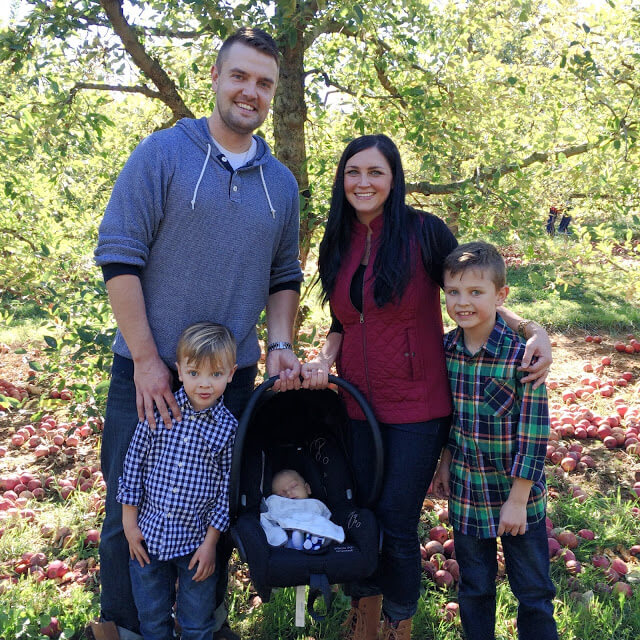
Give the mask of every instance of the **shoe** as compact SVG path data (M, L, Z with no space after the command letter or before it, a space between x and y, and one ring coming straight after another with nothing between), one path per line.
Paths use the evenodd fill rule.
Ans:
M222 625L220 629L213 634L212 640L241 640L240 636L231 630L229 625L228 620L225 620Z
M382 631L381 640L411 640L412 619L410 618L396 622L392 622L384 615L382 626Z
M380 617L382 601L382 595L375 595L352 600L352 606L344 623L342 624L344 640L377 640L380 623Z
M119 640L119 635L116 624L112 621L106 622L94 621L96 622L90 622L85 634L89 638L96 640Z

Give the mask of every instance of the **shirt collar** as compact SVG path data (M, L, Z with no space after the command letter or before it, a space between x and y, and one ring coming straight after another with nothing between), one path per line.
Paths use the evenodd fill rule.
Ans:
M510 330L500 315L496 313L496 322L494 327L486 342L478 353L484 350L489 356L496 357L498 354L505 334ZM465 353L465 348L462 328L457 327L450 343L449 350L454 350L460 353Z
M219 398L214 406L198 411L194 408L186 393L182 385L175 395L176 400L181 411L184 415L194 414L192 415L209 415L212 419L217 420L220 414L224 409L223 397Z

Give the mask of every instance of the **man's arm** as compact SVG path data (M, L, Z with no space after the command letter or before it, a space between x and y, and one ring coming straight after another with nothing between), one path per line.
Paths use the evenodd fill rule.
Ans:
M521 368L529 374L521 381L533 383L535 389L544 383L552 363L552 351L550 339L544 328L534 321L530 321L525 328L525 336L527 341ZM497 310L505 322L514 332L518 332L518 326L523 319L512 311L501 305ZM531 361L534 356L538 358L532 365Z
M140 279L136 275L124 274L109 279L106 284L111 306L119 329L123 336L131 353L134 364L134 381L136 389L136 403L139 421L147 419L151 427L155 429L154 404L162 416L167 429L172 425L169 410L176 420L181 420L181 414L171 389L171 373L159 355L148 322Z
M269 295L266 307L268 344L279 342L291 343L294 323L299 303L299 293L290 289L284 289ZM283 391L300 388L300 364L292 349L278 349L266 354L266 367L269 377L279 374L279 378L274 385L274 390Z

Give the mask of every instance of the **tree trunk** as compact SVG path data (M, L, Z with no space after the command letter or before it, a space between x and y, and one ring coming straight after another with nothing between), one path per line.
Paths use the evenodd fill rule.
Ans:
M282 57L278 87L273 104L273 120L275 151L275 156L291 170L299 185L300 199L300 258L304 269L310 246L310 235L312 228L310 217L311 211L305 135L305 124L307 117L304 82L304 48L302 34L299 30L295 45L287 44L281 47Z

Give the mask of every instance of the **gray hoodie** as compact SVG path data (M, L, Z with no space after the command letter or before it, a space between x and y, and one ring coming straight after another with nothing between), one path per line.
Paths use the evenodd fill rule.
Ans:
M255 364L261 355L255 327L265 306L270 289L284 283L303 280L298 258L299 202L297 183L289 170L272 156L264 140L256 135L257 149L254 160L232 173L225 165L222 155L210 136L206 118L180 120L173 128L153 133L137 146L118 177L100 227L95 259L99 266L117 263L139 267L148 319L160 356L168 365L173 366L178 337L185 327L197 321L207 320L220 323L232 330L238 345L238 366L242 367ZM113 345L114 352L126 357L132 357L119 330Z

